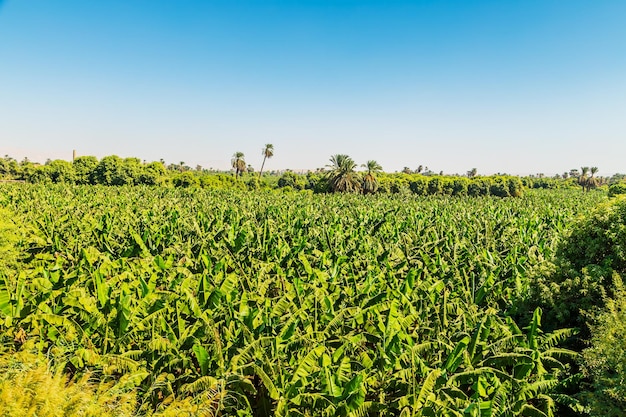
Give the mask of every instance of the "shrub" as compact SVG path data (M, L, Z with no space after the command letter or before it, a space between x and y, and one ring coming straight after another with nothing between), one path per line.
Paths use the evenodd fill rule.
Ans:
M513 197L519 197L522 195L523 185L522 181L517 177L508 177L507 180L508 190L508 194Z
M609 185L609 189L608 193L609 197L613 197L617 195L626 194L626 182L621 182Z
M303 189L304 185L299 181L299 176L292 172L285 172L279 179L277 184L279 188L290 187L297 190Z
M439 177L432 177L429 182L428 185L428 194L430 195L434 195L441 194L443 191L443 182L441 178Z
M489 194L496 196L502 197L506 197L510 196L508 183L505 178L501 177L493 177L489 186Z
M577 221L572 228L570 233L557 250L554 271L545 277L538 277L534 297L549 308L550 321L555 325L574 325L586 328L585 322L580 311L589 311L601 305L603 296L613 296L613 278L616 273L620 277L626 276L626 197L617 196L614 200L599 206L588 216Z
M606 309L595 317L595 324L591 328L591 347L583 352L584 361L583 370L586 375L591 378L591 391L584 393L582 397L588 403L591 417L620 417L626 415L626 385L623 380L626 373L626 349L624 343L626 339L626 295L621 280L617 278L615 284L615 299L606 299Z
M468 185L468 195L473 196L480 196L489 195L489 187L490 181L486 178L476 178L471 180L471 181Z
M468 193L469 179L467 178L461 177L457 177L452 180L451 189L452 187L452 195L459 196L467 195Z
M423 196L428 194L428 178L421 176L416 176L409 184L409 188L414 194Z
M259 179L257 175L252 175L245 181L246 185L249 190L257 190L260 188L261 184Z
M181 187L185 188L199 185L199 181L197 177L192 173L188 171L176 175L173 180L175 187Z

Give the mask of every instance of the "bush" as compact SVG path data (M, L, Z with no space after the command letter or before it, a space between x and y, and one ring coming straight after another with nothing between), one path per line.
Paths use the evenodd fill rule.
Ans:
M414 194L423 196L428 194L428 178L421 176L417 176L411 180L409 184L409 188Z
M176 175L173 180L175 187L181 187L185 188L199 185L199 181L197 177L192 173L188 171Z
M609 189L608 193L609 197L613 197L617 195L626 194L626 182L621 182L609 185Z
M578 326L585 329L586 325L580 311L590 311L602 304L603 296L613 296L613 278L615 274L623 278L626 274L626 197L618 196L612 201L601 205L588 216L575 223L567 237L557 250L554 271L545 277L538 277L533 296L547 307L549 320L553 325Z
M615 284L615 299L606 299L606 309L595 317L595 324L591 328L591 347L583 352L584 361L583 370L586 375L591 378L591 391L584 393L582 397L589 406L591 417L620 417L626 415L626 386L624 379L626 372L626 348L624 344L626 337L626 295L621 280L617 278Z
M260 188L261 184L259 179L257 175L252 175L245 181L246 185L249 190L257 190Z
M521 180L517 177L508 177L507 180L508 190L508 194L513 197L520 197L522 194L523 188L523 184Z
M468 196L482 196L489 195L489 187L490 181L486 178L474 178L468 185Z
M468 194L469 179L467 178L461 177L457 177L452 180L451 189L452 187L452 195L459 196L463 196Z
M510 196L509 189L508 181L502 177L493 177L489 186L489 194L500 197L506 197Z
M277 184L279 188L289 187L296 190L300 190L304 188L304 186L299 179L298 175L292 172L285 172L279 179Z

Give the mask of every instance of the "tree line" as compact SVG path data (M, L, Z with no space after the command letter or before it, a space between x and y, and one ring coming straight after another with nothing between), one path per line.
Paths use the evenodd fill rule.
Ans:
M198 165L194 170L182 162L167 165L163 160L148 163L137 158L121 158L115 155L106 156L99 160L94 156L79 156L71 162L63 160L49 160L43 165L30 162L26 159L20 162L8 156L0 159L0 179L19 180L34 183L64 183L102 185L141 185L230 189L251 189L310 190L315 193L328 193L337 192L371 194L466 195L472 196L491 195L504 197L521 195L524 188L582 188L585 192L606 184L620 183L623 178L617 175L610 179L597 176L598 167L582 167L580 172L576 169L554 177L545 177L541 174L525 177L505 175L480 176L475 167L464 175L439 175L421 166L413 171L406 169L398 173L384 173L381 165L375 160L369 160L359 166L350 156L343 154L332 155L325 167L306 174L298 174L288 170L280 174L263 175L267 160L274 156L274 146L266 143L261 152L263 159L258 173L246 162L244 152L235 152L231 159L232 173L207 170ZM621 193L615 186L614 193ZM364 171L356 171L360 166Z

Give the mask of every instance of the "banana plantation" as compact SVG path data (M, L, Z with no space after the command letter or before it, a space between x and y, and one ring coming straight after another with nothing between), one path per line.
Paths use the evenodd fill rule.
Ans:
M18 359L25 352L43 362L50 373L62 375L68 386L84 377L95 393L102 387L128 403L111 401L100 415L279 416L419 416L490 417L583 415L584 409L574 389L580 379L579 355L568 342L578 330L544 323L545 312L539 307L528 308L533 276L548 274L557 248L571 222L608 197L604 193L573 190L530 190L520 198L287 193L185 188L2 184L0 190L0 363L2 387L17 383L8 377L28 365ZM51 415L90 415L77 408L72 413Z

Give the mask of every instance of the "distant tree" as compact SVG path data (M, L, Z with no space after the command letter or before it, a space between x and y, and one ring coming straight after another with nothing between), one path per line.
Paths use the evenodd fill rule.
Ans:
M274 156L274 148L273 144L266 144L264 148L262 150L263 160L261 168L259 172L259 179L262 175L262 174L266 160L266 159L270 158Z
M621 182L626 179L626 174L620 173L616 173L608 180L609 184L612 184Z
M380 172L383 168L374 160L370 160L366 162L368 163L361 165L366 168L367 168L367 172L363 178L362 186L362 190L363 194L375 193L378 188L378 183L374 174Z
M54 160L45 166L45 170L51 181L57 183L73 183L75 178L75 171L73 168L72 163L64 160Z
M595 175L598 171L598 167L592 167L591 166L590 171L591 174L589 178L587 178L586 185L586 190L589 191L592 189L595 189L598 185L598 180L596 176L595 178Z
M111 156L106 156L101 159L94 171L93 176L94 183L106 185L122 185L127 183L127 179L125 178L123 165L125 164L120 157L116 155L109 155Z
M300 180L299 182L299 177L294 173L290 171L286 171L279 179L277 183L278 188L288 187L299 190L303 188L304 186Z
M423 165L419 165L416 171L417 174L418 172L418 174L422 172L423 170Z
M355 172L356 164L349 156L342 154L337 154L330 157L331 165L329 166L331 170L328 175L329 186L331 191L336 192L358 192L360 188L360 182L357 173Z
M147 185L157 185L163 183L164 179L167 175L167 171L165 167L162 163L158 162L150 162L142 167L139 183Z
M93 184L94 178L93 178L95 169L98 165L98 159L94 156L80 156L76 157L72 163L75 175L75 182L78 184Z
M402 171L402 173L409 174L413 173L412 172L410 168L406 166L405 166Z
M569 177L569 173L568 172L564 172L562 175L562 178L567 179Z
M578 184L582 187L583 191L588 191L587 184L589 171L589 167L581 167L581 173L578 178Z
M248 164L246 169L249 174L250 174L254 173L255 170L254 169L250 164Z
M231 164L232 166L235 171L236 177L238 177L243 173L244 173L246 169L246 165L244 153L240 152L235 152L231 160Z
M186 171L175 176L173 180L175 186L184 188L196 186L200 183L197 178L192 172Z
M476 176L477 174L477 168L472 168L471 170L467 171L467 176L468 178L472 178Z

